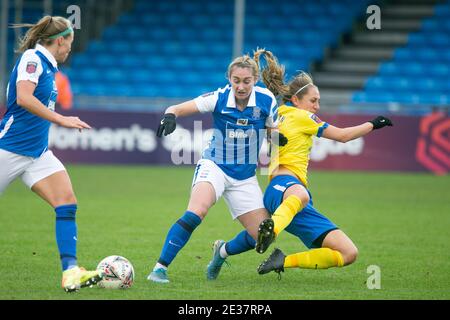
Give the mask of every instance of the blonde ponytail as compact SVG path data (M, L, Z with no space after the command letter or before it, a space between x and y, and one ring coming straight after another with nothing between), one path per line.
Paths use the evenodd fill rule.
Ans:
M289 86L284 83L285 71L285 67L279 64L277 59L272 52L264 49L257 49L254 53L254 60L258 63L258 68L261 68L260 60L260 56L263 55L266 61L266 66L262 69L261 76L263 82L270 91L276 96L283 96L289 92Z
M29 28L25 35L19 41L19 47L16 52L23 52L29 49L35 48L36 44L48 45L52 44L54 40L50 37L57 35L62 32L68 29L71 29L71 25L70 21L63 17L55 16L56 17L48 16L44 16L35 24L14 24L10 27L15 28L22 28L24 27ZM68 37L71 32L70 32L63 37Z
M301 99L308 90L309 85L314 85L312 78L308 73L302 71L287 84L284 82L285 74L285 67L279 64L277 59L272 52L264 49L258 49L254 53L254 59L257 63L259 68L261 68L260 60L260 56L264 55L266 61L266 65L263 69L261 73L262 80L268 89L276 96L281 97L283 103L290 101L294 95Z

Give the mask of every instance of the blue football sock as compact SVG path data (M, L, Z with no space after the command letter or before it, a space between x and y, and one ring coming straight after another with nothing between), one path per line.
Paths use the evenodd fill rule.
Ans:
M172 226L167 235L158 263L168 267L174 259L177 254L184 246L188 241L192 233L195 229L201 222L201 218L192 212L186 211L184 215L174 224Z
M77 204L69 204L65 205L59 206L55 208L56 216L56 237L57 245L59 250L62 267L63 271L68 269L77 265L76 251L77 243L77 227L75 219L77 208Z
M246 230L244 230L238 234L235 238L229 241L225 244L225 249L229 256L230 255L234 255L248 251L254 249L256 245L256 241L252 238Z

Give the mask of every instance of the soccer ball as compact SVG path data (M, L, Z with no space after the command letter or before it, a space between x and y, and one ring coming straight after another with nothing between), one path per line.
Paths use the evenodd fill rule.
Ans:
M121 256L116 255L112 255L105 258L98 264L97 269L101 271L105 274L105 278L97 284L99 287L109 289L126 289L132 286L134 279L134 269L132 265L129 260Z

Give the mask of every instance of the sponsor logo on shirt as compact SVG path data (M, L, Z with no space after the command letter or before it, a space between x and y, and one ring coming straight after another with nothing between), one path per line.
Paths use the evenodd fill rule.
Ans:
M235 130L237 131L232 130L228 130L227 132L229 140L230 139L246 139L250 136L247 133L242 130Z
M239 125L248 125L248 119L237 119L237 122L235 122Z

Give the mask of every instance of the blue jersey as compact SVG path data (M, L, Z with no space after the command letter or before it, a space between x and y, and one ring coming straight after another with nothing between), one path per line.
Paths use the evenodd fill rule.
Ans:
M57 94L55 79L55 74L58 70L56 61L52 54L42 46L38 44L35 49L26 50L16 63L10 77L7 89L7 109L3 119L0 125L0 148L17 154L37 158L48 149L48 140L49 130L51 123L47 120L41 118L31 113L17 104L17 93L16 86L17 82L24 80L31 81L36 84L35 90L33 95L48 108L54 111Z
M265 127L271 128L276 127L277 115L277 102L273 94L267 89L257 86L254 87L249 99L247 106L242 112L236 106L235 97L231 85L225 87L199 97L194 100L200 112L212 112L213 118L213 134L208 146L204 151L202 157L213 161L229 176L239 180L243 180L255 176L260 148L265 137Z

